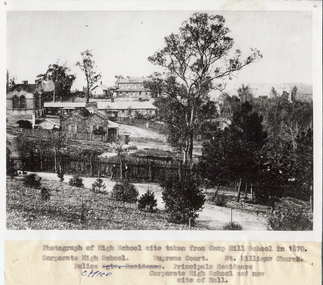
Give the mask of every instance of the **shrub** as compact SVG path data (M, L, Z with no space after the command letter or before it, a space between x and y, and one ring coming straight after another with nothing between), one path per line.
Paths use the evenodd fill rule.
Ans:
M57 176L60 180L60 182L63 182L64 180L64 172L62 171L58 171Z
M225 206L226 202L225 195L221 194L222 195L216 195L218 196L214 197L214 201L216 206L221 206L221 207Z
M194 219L198 217L197 212L201 210L205 202L205 196L202 192L197 183L195 179L191 178L179 179L178 175L173 175L160 185L163 188L162 197L165 204L165 209L168 214L168 221L176 223L187 223L190 218Z
M49 190L47 188L43 187L41 189L41 198L44 202L45 201L49 200L51 195Z
M234 222L230 222L226 224L223 227L224 230L241 230L244 228L239 224Z
M10 178L14 178L12 177L17 176L17 169L16 171L14 161L11 157L11 152L9 148L7 146L6 151L6 175L10 176Z
M149 211L147 212L152 212L156 211L157 204L157 200L155 198L154 192L149 189L139 198L138 203L138 209L145 210Z
M19 126L19 128L24 128L31 129L32 127L32 123L30 121L24 120L20 120L16 122Z
M84 187L83 180L78 174L74 175L69 181L69 185L77 187Z
M57 176L60 180L60 182L63 182L64 180L64 171L62 163L61 162L57 170Z
M132 184L126 179L125 179L120 182L117 182L114 186L112 192L112 197L118 201L128 202L130 203L134 203L136 202L139 195L139 193L138 191L133 184Z
M106 185L105 184L101 178L97 178L95 182L92 185L92 190L93 192L97 192L99 193L104 190L106 189Z
M297 207L293 206L287 205L280 209L275 210L273 214L269 216L268 220L268 224L267 226L269 230L288 231L304 231L313 229L313 220L310 214L308 214L304 208Z
M41 185L41 176L40 178L37 174L31 173L33 174L28 174L24 179L24 185L28 187L33 188L39 189Z

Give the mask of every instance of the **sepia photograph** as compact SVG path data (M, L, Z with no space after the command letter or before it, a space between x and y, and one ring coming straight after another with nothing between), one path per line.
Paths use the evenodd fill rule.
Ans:
M292 11L166 10L48 11L7 11L6 27L6 230L114 230L233 231L313 231L315 197L313 184L313 100L313 20L311 11Z

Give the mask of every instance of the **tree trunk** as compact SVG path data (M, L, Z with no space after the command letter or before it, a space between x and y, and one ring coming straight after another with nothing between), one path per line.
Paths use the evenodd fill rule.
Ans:
M185 149L183 149L183 163L186 164L188 160L188 152L187 148Z
M54 162L55 166L54 164L55 168L55 173L58 173L58 170L57 163L58 165L57 160L57 151L55 148L54 153Z
M179 167L178 172L179 180L182 180L182 163L180 160L179 165Z
M193 159L193 146L194 142L192 141L194 141L193 132L191 132L189 136L188 152L188 158L191 163Z
M220 186L218 185L216 190L214 194L214 200L216 198L219 191Z
M123 162L121 158L120 159L120 179L123 179Z
M240 179L238 187L238 195L236 201L237 202L241 201L240 200L241 189L242 179Z

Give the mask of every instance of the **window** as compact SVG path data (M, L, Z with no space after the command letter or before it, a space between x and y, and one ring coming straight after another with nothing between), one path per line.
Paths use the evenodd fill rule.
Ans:
M17 96L15 94L12 99L13 107L13 109L18 109L19 107L19 100Z
M23 95L21 96L20 97L20 109L26 109L27 107L26 97Z

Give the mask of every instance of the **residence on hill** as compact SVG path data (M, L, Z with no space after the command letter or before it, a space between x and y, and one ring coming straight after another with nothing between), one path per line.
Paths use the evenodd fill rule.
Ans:
M145 77L127 77L125 78L119 78L116 83L116 88L113 93L114 97L118 98L121 97L132 98L136 98L140 100L149 100L151 97L151 93L149 89L145 88L144 89L144 85Z
M101 102L97 102L97 107L99 112L106 114L107 116L111 118L113 117L115 120L120 119L129 118L133 118L139 115L148 117L156 115L156 107L149 101L142 101L144 102L136 101L129 101L105 102Z
M8 91L6 95L6 115L8 123L14 123L19 120L31 120L35 117L39 117L43 115L43 110L41 92L41 87L37 84L28 84L28 81L25 81L21 84L17 84L11 87Z
M98 83L96 86L95 85L91 91L92 97L94 98L107 97L108 95L108 87L102 84L102 80L99 85Z
M97 112L90 115L86 117L83 116L77 112L72 112L66 117L61 120L61 130L69 134L79 134L77 133L86 134L93 134L94 131L97 130L103 133L107 134L108 138L116 137L119 133L119 125L113 122L108 120L106 116Z

